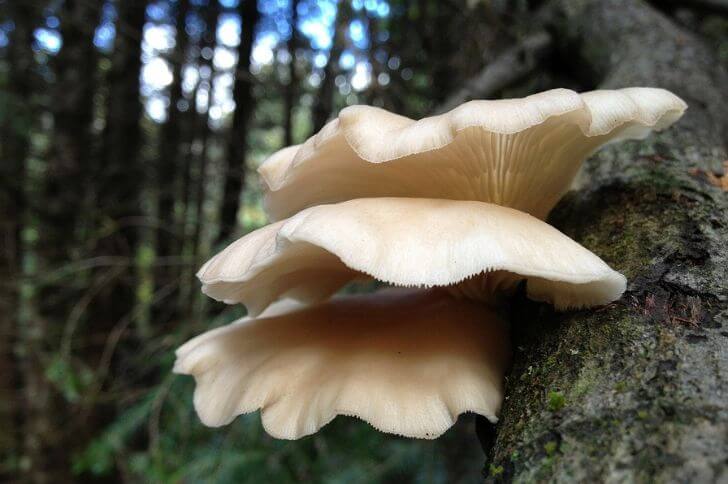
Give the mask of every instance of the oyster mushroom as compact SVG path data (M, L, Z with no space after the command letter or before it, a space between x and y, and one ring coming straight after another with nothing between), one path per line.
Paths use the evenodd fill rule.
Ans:
M226 303L245 303L252 317L199 336L178 349L175 371L196 377L195 406L203 422L213 426L228 424L237 415L260 409L264 427L274 437L292 439L311 434L340 414L360 417L382 431L413 437L434 438L443 433L462 412L473 411L495 421L502 397L502 378L509 361L508 336L499 308L520 282L526 280L526 296L562 309L594 306L617 300L626 288L626 279L595 255L542 220L568 189L584 158L607 142L639 137L672 124L686 110L684 102L667 91L648 87L580 94L562 89L514 100L469 102L446 114L415 121L374 108L352 106L305 143L278 151L259 168L268 186L267 205L273 217L282 220L244 236L207 262L198 273L205 293ZM329 298L350 281L364 278L409 288L388 289L367 295Z
M475 412L495 422L502 398L502 378L509 362L509 340L499 304L525 279L527 296L562 308L591 306L616 300L625 289L625 278L607 266L601 259L540 219L516 210L483 202L401 198L367 198L309 208L287 220L276 222L236 241L204 265L198 274L206 294L229 303L244 303L255 316L203 334L178 349L175 372L193 375L196 381L194 404L202 422L212 427L227 424L238 415L260 409L264 428L273 437L295 439L315 432L338 415L358 416L382 431L411 437L435 438L448 429L462 412ZM411 289L395 288L361 296L340 297L321 302L349 281L366 277Z
M308 208L287 220L277 222L249 234L230 245L201 268L198 274L207 295L230 304L243 303L254 316L280 298L288 296L311 304L325 299L351 280L368 277L396 286L421 287L446 287L451 293L494 304L510 293L521 280L527 280L527 295L533 299L554 304L557 309L578 308L608 303L620 297L627 281L595 255L548 224L528 214L509 208L482 202L405 198L366 198Z
M455 299L444 291L390 290L367 295L339 297L317 306L287 310L279 307L255 319L245 319L200 335L178 349L174 372L195 376L194 405L203 423L212 426L226 425L239 415L260 409L263 426L270 435L284 439L295 439L314 433L338 415L357 416L382 431L417 438L436 438L449 428L461 413L469 411L482 415L494 422L502 400L502 376L510 359L506 327L494 311L472 301Z
M354 106L343 109L338 116L303 144L282 149L263 163L258 170L267 185L266 208L273 219L282 219L310 206L357 198L394 196L484 201L511 207L543 219L569 188L584 159L604 144L618 140L644 137L652 130L662 130L680 118L687 106L682 100L668 91L656 88L627 88L618 90L601 90L581 94L565 89L556 89L519 99L470 101L444 114L415 121L374 107Z

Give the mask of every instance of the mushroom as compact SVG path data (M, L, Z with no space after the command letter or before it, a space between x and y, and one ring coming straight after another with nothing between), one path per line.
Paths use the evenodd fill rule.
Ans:
M366 198L309 208L286 220L277 222L249 234L230 245L201 268L198 274L207 295L230 304L243 303L254 316L279 298L289 297L312 304L327 298L351 280L368 277L396 286L421 287L447 287L450 292L495 305L523 279L527 280L527 294L530 298L554 304L557 309L576 308L608 303L620 297L626 286L626 280L595 255L548 224L523 212L485 202L405 198Z
M264 427L272 436L291 439L311 434L340 414L358 416L381 430L410 437L435 438L452 425L459 414L470 410L495 421L502 397L502 378L509 360L508 337L502 316L503 302L524 279L528 298L553 304L558 309L590 307L617 300L625 290L626 279L591 252L541 220L568 189L583 159L606 142L645 136L650 130L665 128L681 116L686 107L682 100L662 89L632 88L579 94L562 89L514 100L468 102L446 114L416 121L367 106L349 107L306 143L276 152L259 169L269 188L266 202L272 216L280 220L238 239L204 265L198 273L205 293L229 304L244 303L252 316L194 338L178 350L175 371L196 377L195 407L203 422L213 426L228 424L235 416L260 409ZM356 279L373 279L398 287L366 295L330 298L342 287Z
M652 130L664 129L681 117L687 105L670 91L654 88L627 88L618 90L600 90L581 94L565 89L556 89L519 99L470 101L444 114L416 121L370 106L353 106L343 109L338 117L301 145L284 148L273 155L260 166L259 171L267 186L266 207L273 219L285 218L307 207L357 198L393 196L485 201L518 209L543 219L569 188L584 159L604 144L618 140L644 137Z
M279 306L255 319L245 319L196 337L178 349L174 372L193 375L196 381L194 405L203 423L210 426L226 425L239 415L260 409L263 426L270 435L283 439L295 439L314 433L337 415L357 416L382 431L417 438L436 438L449 428L461 413L469 411L482 415L494 422L502 400L502 377L509 360L509 345L505 325L495 312L476 302L455 298L441 290L399 290L381 290L373 294L335 298L323 304L289 312Z

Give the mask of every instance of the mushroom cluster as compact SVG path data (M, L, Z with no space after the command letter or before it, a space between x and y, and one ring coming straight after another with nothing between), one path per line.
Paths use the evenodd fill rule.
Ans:
M266 210L274 222L237 240L205 264L198 273L205 294L229 304L245 304L249 317L200 335L178 349L174 371L195 376L194 405L203 423L212 426L226 425L239 415L260 409L264 429L275 438L294 439L314 433L338 415L357 416L382 431L417 438L436 438L448 429L462 412L475 412L495 422L502 401L502 380L510 359L508 324L503 315L504 302L524 279L528 298L553 304L559 310L603 305L619 298L626 288L626 279L591 252L543 221L571 185L584 159L606 143L643 137L676 121L687 107L683 101L668 91L649 87L579 94L562 88L519 99L468 102L445 114L416 121L368 106L349 107L304 144L281 149L258 169L267 186ZM367 295L334 296L351 281L372 279L393 286Z

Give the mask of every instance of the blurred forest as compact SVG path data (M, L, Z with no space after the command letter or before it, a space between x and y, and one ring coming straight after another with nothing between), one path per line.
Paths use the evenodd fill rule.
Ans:
M584 90L596 88L593 76L572 64L547 25L546 1L525 0L0 0L0 423L0 479L23 482L115 481L134 482L478 482L485 459L469 415L439 441L414 441L378 433L363 422L341 417L315 435L295 442L276 441L264 434L256 413L218 430L203 427L193 412L191 379L170 374L175 348L194 335L242 316L244 309L219 304L203 296L193 273L208 257L235 238L266 223L255 168L277 148L304 141L347 104L370 104L416 118L448 109L470 98L519 96L556 87ZM728 60L728 4L719 0L674 1L649 6L701 38L722 65Z

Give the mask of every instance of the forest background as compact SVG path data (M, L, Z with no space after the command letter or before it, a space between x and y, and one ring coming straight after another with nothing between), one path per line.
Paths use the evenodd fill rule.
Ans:
M557 477L676 476L672 464L704 478L726 476L727 462L726 384L725 305L726 218L725 172L727 124L728 3L723 0L635 0L0 0L0 479L22 482L465 482ZM191 336L244 315L244 308L221 305L201 295L193 273L209 256L239 236L266 224L256 166L276 149L303 141L346 105L369 104L418 119L474 98L517 97L557 87L579 90L647 84L672 89L691 106L682 124L651 141L629 143L592 159L585 170L591 186L564 200L550 220L634 280L624 302L599 314L554 315L539 305L525 305L526 314L539 316L515 337L517 359L509 380L503 420L483 450L470 415L437 441L409 440L379 433L361 421L340 417L316 435L290 443L265 436L257 415L244 416L222 429L205 429L193 413L191 378L171 375L175 348ZM679 392L693 384L686 362L697 358L716 365L697 376L711 397L698 403ZM595 364L613 366L609 375L585 379ZM630 366L620 363L637 345L644 350ZM693 439L679 429L700 424L702 437Z

